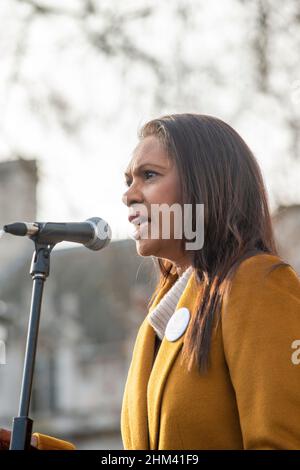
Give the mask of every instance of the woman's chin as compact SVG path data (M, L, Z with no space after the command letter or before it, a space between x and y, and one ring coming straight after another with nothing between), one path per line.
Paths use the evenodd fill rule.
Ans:
M161 247L161 240L157 236L152 238L151 228L151 224L147 223L143 223L143 224L136 228L136 230L132 233L132 237L136 244L137 251L139 255L144 256L156 256L159 251Z
M157 253L159 240L143 239L141 238L136 240L136 247L137 251L140 256L153 256Z

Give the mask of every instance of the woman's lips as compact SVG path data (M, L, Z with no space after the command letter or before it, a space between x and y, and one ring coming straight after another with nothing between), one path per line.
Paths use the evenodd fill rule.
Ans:
M148 227L151 222L152 221L147 219L138 224L137 223L134 231L132 234L135 239L139 239L146 233L148 234ZM142 237L144 238L148 238L148 236L147 237Z
M137 226L143 224L145 222L151 221L149 220L151 219L145 216L140 215L140 216L133 218L128 218L131 219L130 222L131 224L132 222L132 224Z

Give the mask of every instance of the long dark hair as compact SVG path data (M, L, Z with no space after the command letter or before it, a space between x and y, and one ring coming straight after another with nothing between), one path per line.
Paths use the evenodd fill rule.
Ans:
M200 203L204 204L204 246L199 250L191 251L193 267L196 273L196 280L204 286L197 307L197 313L191 319L185 338L183 349L183 358L187 359L189 371L195 357L200 374L208 370L210 343L214 319L220 313L222 301L225 291L230 288L233 275L239 265L244 259L259 253L278 254L274 238L266 191L259 166L252 152L238 133L229 125L220 119L208 115L184 113L167 115L152 120L143 125L138 132L139 139L152 135L158 137L168 154L175 162L181 176L183 202L194 206ZM148 305L150 307L158 291L165 283L174 267L172 262L157 257L160 278ZM193 214L193 229L197 226ZM277 263L276 267L286 263ZM182 243L186 242L183 235Z

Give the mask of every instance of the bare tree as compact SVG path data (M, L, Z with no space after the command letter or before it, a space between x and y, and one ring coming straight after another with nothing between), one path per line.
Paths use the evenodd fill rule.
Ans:
M253 75L255 79L253 85L252 94L261 93L273 99L279 105L290 136L290 153L295 160L300 158L300 99L291 99L294 88L293 84L298 82L300 78L299 73L300 58L298 53L300 46L300 5L298 0L290 0L284 4L278 0L254 0L250 2L246 0L239 0L248 11L248 25L249 31L248 38L250 43L246 45L250 54L249 63L253 65ZM275 79L279 76L281 81Z

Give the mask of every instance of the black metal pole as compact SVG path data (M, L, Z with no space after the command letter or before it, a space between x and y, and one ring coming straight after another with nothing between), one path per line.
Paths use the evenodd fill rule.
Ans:
M28 331L27 338L25 355L21 390L19 408L19 415L13 419L13 426L10 446L10 450L25 450L29 449L31 440L33 421L28 417L30 406L31 395L38 338L43 289L45 281L49 274L50 262L50 253L55 245L45 245L35 242L35 251L33 255L30 272L33 280L33 284Z

